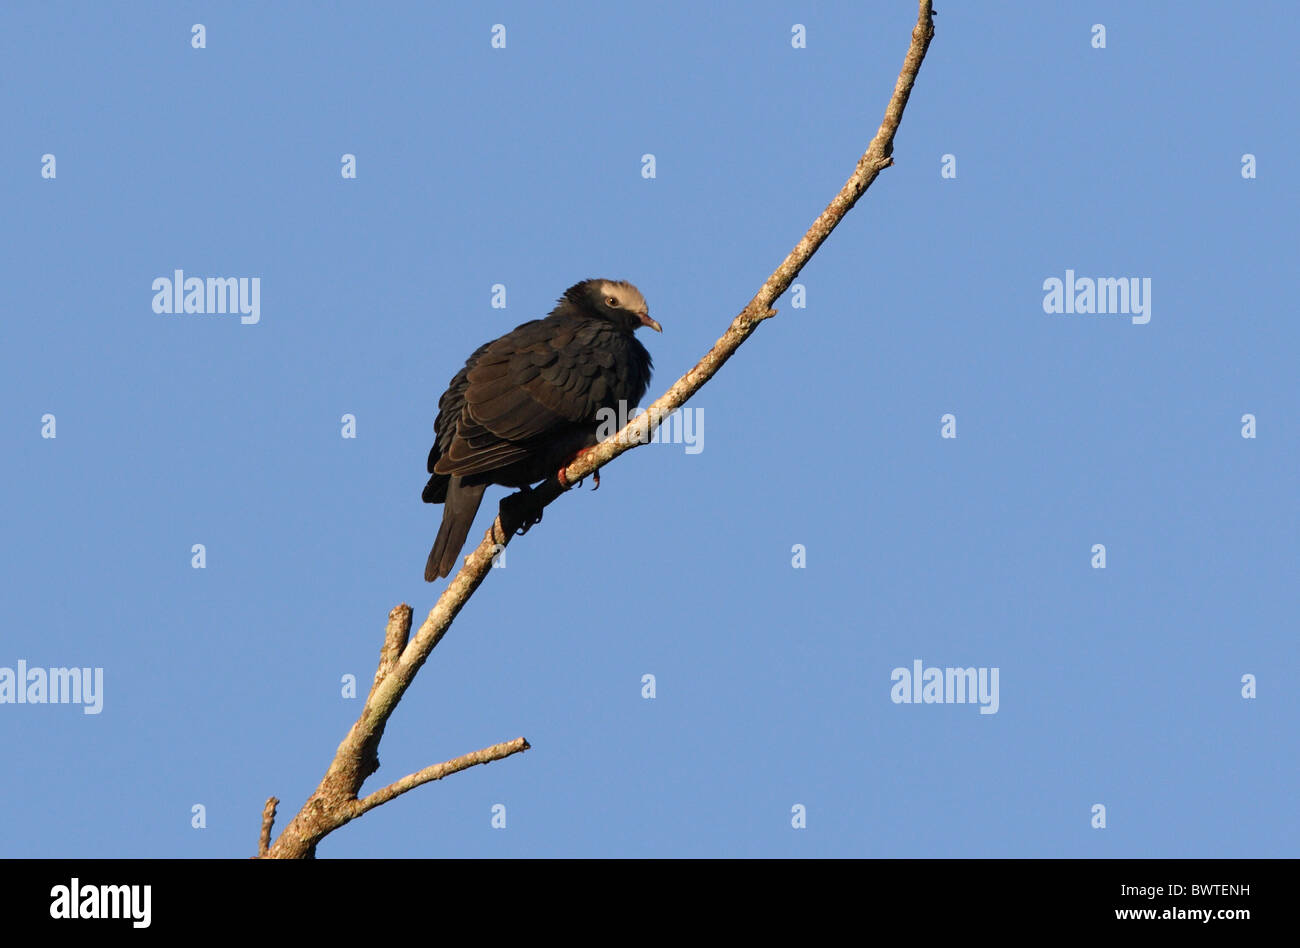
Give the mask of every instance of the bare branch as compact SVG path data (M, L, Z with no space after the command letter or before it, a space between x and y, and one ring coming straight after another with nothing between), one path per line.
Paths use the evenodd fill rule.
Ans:
M372 685L371 696L375 688L396 664L408 641L412 619L412 608L404 603L391 610L385 634L385 639L375 677Z
M405 777L357 801L354 816L359 815L416 787L477 765L489 763L529 749L531 745L521 736L512 741L497 744L421 770Z
M320 785L270 849L270 856L284 858L312 856L318 840L353 818L417 786L469 767L528 749L523 737L421 770L359 800L357 795L364 780L378 768L377 750L385 725L403 694L466 602L487 576L499 544L508 544L518 528L567 490L554 475L535 490L506 498L499 516L443 592L413 638L408 641L412 611L404 603L391 612L376 677L361 714L342 743ZM883 169L892 165L893 144L906 104L934 33L932 2L920 0L918 17L897 83L878 131L843 187L704 357L651 405L647 412L572 462L564 471L566 483L575 484L625 451L648 441L659 421L679 408L717 372L764 320L775 315L771 307Z
M279 801L275 796L268 798L264 807L261 830L259 840L259 848L258 853L259 857L267 857L269 849L270 838Z

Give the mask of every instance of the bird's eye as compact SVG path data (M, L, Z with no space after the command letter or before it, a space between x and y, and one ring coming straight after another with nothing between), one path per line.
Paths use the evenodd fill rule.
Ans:
M606 298L606 304L611 307L616 308L618 304L616 298L612 296Z

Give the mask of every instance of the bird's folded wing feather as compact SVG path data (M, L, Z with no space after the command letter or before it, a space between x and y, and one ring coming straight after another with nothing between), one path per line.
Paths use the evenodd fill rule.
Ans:
M607 374L615 364L612 354L594 346L599 329L586 326L551 328L528 324L488 345L467 368L467 382L451 442L436 463L436 472L462 476L499 468L528 455L532 448L529 442L570 424L592 420L608 393Z

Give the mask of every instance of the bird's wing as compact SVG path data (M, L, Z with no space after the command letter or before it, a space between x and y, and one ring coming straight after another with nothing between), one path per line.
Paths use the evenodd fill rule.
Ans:
M616 357L601 345L612 332L591 321L539 321L524 325L483 348L467 367L454 434L435 466L438 473L464 476L500 468L528 455L535 448L535 440L571 424L592 421L607 397Z
M439 401L439 411L434 422L434 442L429 454L427 464L427 473L434 474L437 460L449 450L456 436L458 421L463 411L467 384L467 374L470 368L493 343L489 342L482 345L471 355L466 364L453 378Z

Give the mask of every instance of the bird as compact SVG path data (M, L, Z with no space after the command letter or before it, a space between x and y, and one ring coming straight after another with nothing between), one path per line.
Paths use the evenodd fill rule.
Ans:
M568 288L547 317L528 321L474 351L439 399L422 501L443 506L442 521L425 566L424 580L433 582L453 571L488 485L526 489L554 474L565 488L563 471L573 459L596 443L600 422L624 403L622 417L639 403L649 384L653 366L651 356L634 334L641 326L662 332L637 286L623 280L587 279Z

